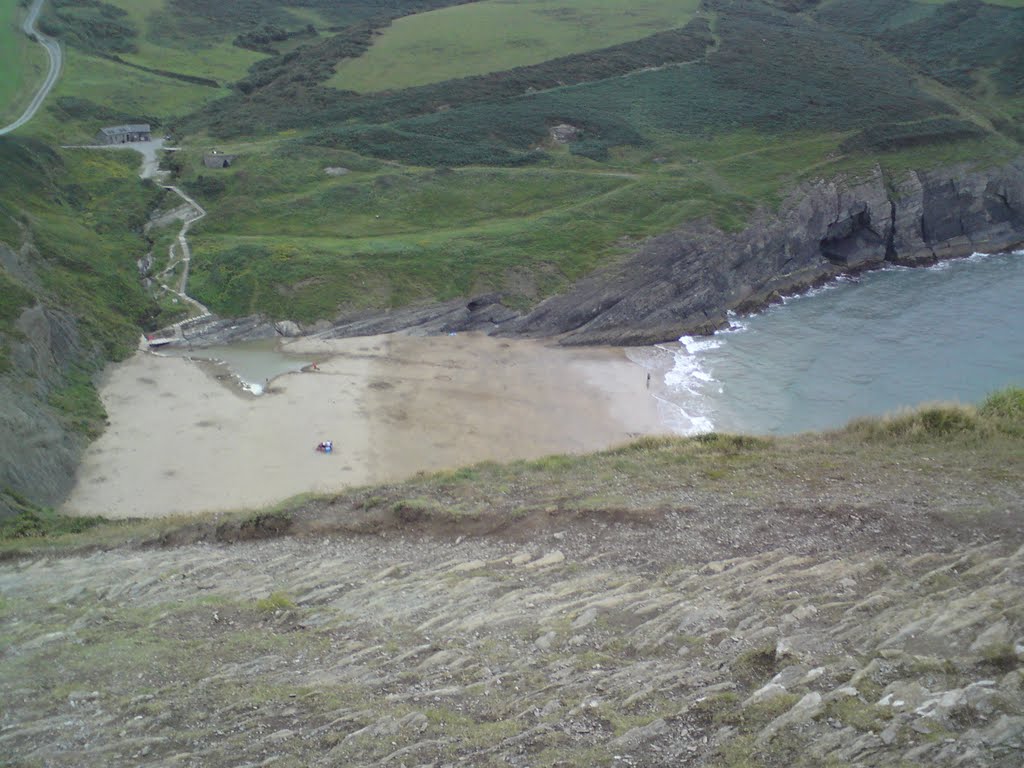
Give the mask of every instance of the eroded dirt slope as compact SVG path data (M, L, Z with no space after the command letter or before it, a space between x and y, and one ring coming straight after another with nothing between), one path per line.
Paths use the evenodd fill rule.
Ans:
M337 539L289 538L243 544L113 552L4 565L0 577L3 599L0 748L8 765L92 765L823 765L1019 765L1024 729L1024 676L1021 671L1023 551L1017 542L990 541L925 553L833 551L801 556L782 547L751 556L702 561L686 549L688 514L671 512L655 525L578 520L529 544L500 537L457 539L400 534ZM651 557L652 549L682 557Z

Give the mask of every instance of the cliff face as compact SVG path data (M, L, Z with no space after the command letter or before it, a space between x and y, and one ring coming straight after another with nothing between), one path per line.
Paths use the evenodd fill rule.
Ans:
M685 333L708 333L725 325L727 311L753 311L785 293L797 292L846 272L874 268L889 263L919 265L978 252L1009 250L1024 243L1024 157L1002 167L982 172L970 172L962 167L930 172L912 172L899 179L889 179L877 168L867 179L819 181L798 187L776 213L760 212L742 233L726 234L706 224L697 224L651 240L623 263L590 276L564 294L545 301L525 317L502 326L500 332L539 336L563 334L565 344L643 344L675 339Z
M37 304L24 310L16 321L16 336L9 340L11 352L11 370L0 378L0 518L13 513L7 492L12 492L36 504L51 505L63 499L71 489L80 454L86 443L84 436L69 429L48 399L65 384L65 375L74 365L96 367L99 352L83 344L76 321L69 314ZM27 274L25 263L18 254L0 243L0 264L18 274Z

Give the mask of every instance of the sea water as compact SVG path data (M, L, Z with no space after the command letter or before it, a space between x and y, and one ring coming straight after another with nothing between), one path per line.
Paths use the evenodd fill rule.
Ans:
M661 401L665 420L672 429L684 435L712 431L781 434L838 427L859 416L878 415L933 401L976 403L995 390L1010 385L1024 385L1024 251L1011 254L979 255L918 269L892 267L840 281L772 307L757 316L733 318L730 329L710 337L683 337L677 345L661 345L655 352L668 361L663 385L652 390Z

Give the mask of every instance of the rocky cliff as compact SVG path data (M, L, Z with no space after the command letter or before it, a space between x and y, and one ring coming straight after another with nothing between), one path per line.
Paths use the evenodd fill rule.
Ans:
M744 231L731 235L702 222L650 240L626 261L587 277L565 294L547 300L524 317L500 325L500 333L546 336L561 335L566 344L643 344L675 339L686 333L709 333L726 324L727 311L750 312L786 293L799 292L841 274L878 267L888 263L918 265L975 253L1008 250L1024 243L1024 157L988 171L972 171L963 166L928 172L914 172L892 179L877 168L864 179L841 178L804 184L795 189L777 212L761 211Z
M9 346L10 370L0 377L0 519L14 512L21 498L45 507L61 501L71 489L80 454L87 441L84 435L70 429L51 402L52 396L67 385L66 375L74 367L96 368L99 363L99 353L82 339L77 322L69 313L37 303L24 309L14 324L15 330L6 341ZM32 283L35 279L26 259L0 242L0 266Z

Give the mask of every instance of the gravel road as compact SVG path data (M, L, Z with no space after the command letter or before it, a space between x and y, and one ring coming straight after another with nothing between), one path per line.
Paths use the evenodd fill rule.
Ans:
M26 35L32 36L45 48L49 57L50 65L46 78L24 113L16 120L8 125L0 128L0 136L14 131L30 121L34 116L57 81L62 67L62 53L58 42L54 39L40 33L35 25L42 8L43 0L35 0L23 24L22 28Z

